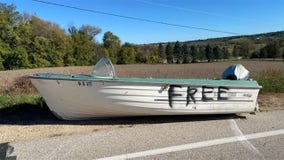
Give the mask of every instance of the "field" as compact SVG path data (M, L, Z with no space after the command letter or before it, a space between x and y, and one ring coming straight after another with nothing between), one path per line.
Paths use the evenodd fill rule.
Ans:
M145 64L123 65L116 65L115 68L118 77L151 77L170 78L168 77L177 78L220 78L223 71L230 65L239 63L244 65L250 72L250 77L254 77L263 73L271 71L276 71L284 74L284 61L225 61L227 62L209 63L183 64L178 65L174 64L169 65L165 64L149 65ZM92 71L92 66L85 66L81 67L63 67L51 68L29 69L6 71L0 71L0 92L12 86L14 81L19 77L31 75L35 73L52 72L56 73L75 74L79 73L82 74L88 74Z
M98 131L102 129L126 127L130 127L133 125L132 120L112 120L79 121L71 122L61 121L53 117L46 107L41 107L37 102L29 101L27 103L33 103L31 104L19 104L3 109L0 108L0 143L3 142L19 140L25 140L64 135ZM220 78L222 73L229 65L239 63L243 64L250 72L250 77L252 78L260 79L267 86L262 86L265 88L270 87L275 88L273 82L269 81L265 82L273 75L282 76L278 85L281 89L284 85L283 77L284 73L284 61L230 61L226 62L210 63L182 64L178 65L174 64L170 65L163 64L153 65L142 64L128 65L116 65L115 67L118 77L139 77L190 78ZM33 90L29 90L30 85L27 76L35 73L44 72L50 72L70 74L87 74L91 72L92 66L86 66L82 67L65 67L51 68L29 69L6 71L0 71L0 95L6 99L4 96L12 97L12 99L22 94L32 94L32 96L36 96ZM265 93L258 96L258 100L262 111L272 109L284 109L284 93ZM11 94L10 91L17 91ZM265 80L259 78L266 77ZM143 120L139 122L144 123L144 120Z

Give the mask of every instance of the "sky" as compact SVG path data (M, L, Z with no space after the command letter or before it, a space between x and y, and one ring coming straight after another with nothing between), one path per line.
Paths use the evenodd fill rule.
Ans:
M119 37L122 43L127 42L137 44L143 44L165 42L200 40L211 38L241 35L247 35L270 32L280 31L284 31L284 0L39 0L11 0L1 0L1 3L14 4L19 12L33 14L42 19L48 21L55 23L67 31L68 27L73 25L79 28L82 25L91 25L101 28L102 32L95 39L101 43L104 32L110 31ZM60 5L52 5L41 2L47 2Z

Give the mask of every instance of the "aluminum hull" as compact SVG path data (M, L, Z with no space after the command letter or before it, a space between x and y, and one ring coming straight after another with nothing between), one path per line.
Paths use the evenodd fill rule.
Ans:
M121 79L99 79L88 76L56 75L38 74L30 77L33 84L45 100L51 111L57 116L66 120L70 120L87 119L101 117L141 116L160 115L179 115L202 114L226 114L248 112L254 112L257 108L257 98L260 87L255 81L243 81L238 82L229 80L194 80L162 79L133 79L129 78Z

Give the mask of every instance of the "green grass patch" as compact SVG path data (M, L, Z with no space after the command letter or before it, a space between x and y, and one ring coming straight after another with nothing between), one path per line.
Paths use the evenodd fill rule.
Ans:
M0 95L0 109L3 109L9 107L18 106L24 104L38 105L42 103L42 99L40 95L36 94L27 94L23 93L23 94L14 95L6 94Z
M260 91L260 93L284 93L284 73L280 71L270 70L269 70L256 74L258 75L253 75L253 79L257 80L260 86L261 84L262 88Z

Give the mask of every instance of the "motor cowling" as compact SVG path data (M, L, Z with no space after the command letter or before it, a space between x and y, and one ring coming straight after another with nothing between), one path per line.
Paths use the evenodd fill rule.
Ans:
M237 80L247 80L249 77L249 72L243 65L239 64L236 64L232 65L227 68L226 69L222 74L222 79Z

